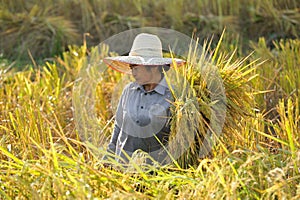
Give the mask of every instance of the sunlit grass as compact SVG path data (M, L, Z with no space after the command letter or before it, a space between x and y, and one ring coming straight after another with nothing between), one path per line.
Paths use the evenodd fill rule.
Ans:
M9 0L1 0L0 8L0 199L209 199L300 199L300 137L300 100L299 96L300 74L299 7L299 0L254 0L250 1L228 0L209 0L119 1L88 0L78 1L64 0L60 1L46 0L37 1ZM98 71L91 71L88 77L89 84L80 86L78 75L87 64L87 55L96 56L90 60L96 60L105 56L96 54L94 48L88 49L89 44L97 44L115 33L142 26L151 26L173 28L189 35L193 32L201 41L214 34L214 40L203 44L202 54L198 56L192 48L188 59L190 64L174 73L186 78L184 83L177 80L184 87L174 92L176 100L173 106L174 121L172 133L196 131L198 139L174 164L158 168L149 166L146 170L139 164L142 159L139 155L131 160L132 166L126 169L118 163L111 161L115 168L104 168L101 159L106 146L94 146L86 142L86 137L92 135L91 141L95 144L108 140L113 127L112 91L123 76L111 70L107 70L102 74ZM211 109L214 104L210 97L211 93L207 88L219 90L207 80L212 69L216 70L222 79L226 96L226 116L221 136L216 138L211 154L198 159L199 148L204 135L210 130ZM96 117L87 112L76 112L89 123L76 126L75 121L79 119L74 113L74 103L80 104L84 101L88 104L94 106ZM5 58L22 59L29 57L34 66L13 62ZM82 94L80 90L73 90L74 86L93 93L78 97ZM82 127L88 127L86 136L79 134ZM184 143L187 138L183 136L176 141L178 145ZM249 39L253 39L250 46L253 52L248 53ZM185 100L182 91L192 94ZM88 101L91 96L96 98L95 102ZM69 45L83 41L83 45ZM222 35L225 26L228 34ZM59 54L56 58L47 58ZM99 138L98 130L102 131ZM187 85L190 90L185 91ZM96 79L101 75L102 79Z
M72 90L81 67L85 63L86 47L73 47L55 62L47 62L41 68L30 67L26 70L15 72L5 60L1 66L0 83L0 159L0 194L3 199L27 198L32 199L91 199L95 198L162 199L277 199L298 199L300 195L300 174L299 170L300 162L299 139L300 125L298 88L299 86L297 69L298 65L298 39L281 43L272 51L263 46L254 47L255 52L249 56L241 57L231 48L226 48L220 40L219 49L212 49L212 60L223 80L227 99L227 109L225 125L221 137L217 140L211 156L197 160L192 148L187 154L191 157L182 158L182 164L185 168L178 165L165 166L161 168L150 168L151 173L143 170L136 163L131 170L117 170L123 167L115 163L116 169L103 168L101 158L103 150L96 151L87 143L83 143L75 128L72 100L74 94ZM107 136L112 125L110 121L112 116L105 102L109 102L109 92L120 78L119 74L107 70L106 74L95 90L99 99L96 104L99 127L107 126ZM209 117L207 110L211 104L206 89L207 85L197 68L180 68L188 78L189 83L197 96L201 112ZM284 91L281 96L274 95L279 91L273 91L272 108L276 114L275 120L269 118L265 101L270 99L262 98L266 93L260 94L260 91L270 90L272 84ZM178 118L181 110L181 118L189 115L191 107L182 108L184 101L179 101L175 110ZM203 123L200 130L205 132L208 127L204 119L199 116ZM274 66L281 66L280 73L274 77ZM188 129L191 127L179 126L178 129ZM180 119L177 125L184 124Z

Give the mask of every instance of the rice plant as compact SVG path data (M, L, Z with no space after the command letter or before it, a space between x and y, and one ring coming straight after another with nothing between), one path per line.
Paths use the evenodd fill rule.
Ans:
M191 148L181 161L186 169L176 166L168 166L158 169L152 169L152 174L142 171L137 173L123 172L102 167L101 159L84 143L80 139L75 130L73 115L71 111L71 96L74 77L78 71L75 66L82 62L82 53L86 47L77 48L73 47L73 52L68 53L58 62L66 67L58 70L56 63L46 63L44 67L40 69L33 68L18 72L7 70L1 74L1 173L0 177L1 183L0 193L4 199L25 198L59 199L66 198L144 198L148 199L159 198L169 199L180 198L196 199L201 198L231 198L256 199L283 198L296 199L300 196L299 189L299 100L295 95L285 101L279 101L276 109L279 115L278 124L271 124L276 134L272 135L265 132L266 119L263 112L253 112L254 104L251 86L258 86L258 77L254 75L254 71L259 73L259 67L266 66L267 62L251 61L249 57L234 59L234 51L228 54L215 49L211 55L224 81L228 103L228 111L223 134L218 141L211 156L197 160ZM205 99L205 83L199 74L198 68L191 66L187 68L179 68L181 74L185 73L199 99L203 114L209 115L204 110L210 106L209 99ZM117 79L118 74L110 74L104 82L113 84L112 77ZM107 109L106 105L99 102L96 109L105 113ZM111 86L107 84L97 89L98 97L103 92ZM70 64L68 56L73 56L74 63ZM203 124L203 132L209 127ZM100 119L105 123L109 117ZM179 114L180 108L174 113ZM187 167L184 163L191 163ZM250 83L254 81L255 85Z
M299 66L299 4L297 0L281 1L185 1L108 1L12 1L2 0L0 6L1 55L0 62L0 199L187 199L300 199L300 153L299 135L300 131ZM142 25L173 27L191 33L193 30L200 43L208 34L215 33L214 39L205 42L202 51L191 49L188 57L189 65L175 70L174 75L184 76L186 82L181 82L188 95L182 96L182 90L174 91L176 100L173 106L174 121L172 133L195 131L196 141L172 164L158 168L153 166L144 171L140 165L138 156L132 159L132 168L127 170L118 170L122 167L115 163L116 169L103 167L101 155L105 154L104 147L95 149L82 139L75 122L73 98L78 94L73 89L76 84L80 83L77 78L82 69L87 63L87 55L95 55L95 60L104 56L92 53L98 49L89 48L89 45L120 31ZM111 92L122 76L114 71L106 70L102 75L102 79L88 85L95 87L95 100L96 121L92 121L94 127L104 130L103 138L108 140L112 129L113 113L111 109ZM207 79L210 73L213 68L221 78L226 96L226 116L220 137L212 137L215 141L210 154L199 158L206 135L214 136L213 127L209 122L212 117L211 108L219 102L212 101L210 89L223 92ZM25 54L31 55L32 65L23 65L19 62L11 62L11 56L21 57ZM44 61L39 65L35 62L38 55L58 54L58 55ZM250 54L244 45L249 43L249 38L256 38L258 32L265 37L251 43ZM186 138L176 138L178 146L186 142ZM272 40L286 37L294 37L294 39ZM81 41L77 34L81 34L86 38ZM84 45L73 45L77 40ZM222 34L225 25L227 34ZM240 31L238 36L234 31Z

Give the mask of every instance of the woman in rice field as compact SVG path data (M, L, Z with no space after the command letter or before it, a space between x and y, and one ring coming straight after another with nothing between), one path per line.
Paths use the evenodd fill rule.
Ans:
M162 50L162 45L160 39L155 35L144 33L140 33L134 40L132 47L128 56L107 57L103 61L111 68L120 72L132 74L135 80L127 85L124 89L120 98L116 113L114 129L112 135L107 151L115 155L116 160L121 163L127 163L132 155L137 151L142 151L150 155L153 160L147 158L145 163L152 164L154 160L162 164L166 162L167 158L167 154L162 145L166 145L168 141L170 130L170 108L173 98L163 73L168 70L175 63L179 65L184 63L184 60L167 58L163 57ZM109 159L106 155L103 159Z

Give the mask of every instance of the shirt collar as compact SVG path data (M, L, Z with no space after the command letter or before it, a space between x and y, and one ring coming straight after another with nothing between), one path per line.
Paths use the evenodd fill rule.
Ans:
M156 87L151 91L154 91L162 95L164 95L166 90L169 88L167 83L165 79L165 77L163 77L163 78ZM143 92L147 92L149 91L145 91L143 87L144 86L139 85L138 83L134 82L133 90L134 89L139 89L143 91ZM150 90L149 92L151 92Z

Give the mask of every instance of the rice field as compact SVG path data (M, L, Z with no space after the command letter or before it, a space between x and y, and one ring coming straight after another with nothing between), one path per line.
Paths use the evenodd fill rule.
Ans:
M2 0L0 6L0 176L0 199L295 199L300 199L300 99L299 95L300 81L300 42L299 38L300 4L297 0L206 1L188 1L177 0L148 1L144 0L124 1L87 0L81 1L24 1L18 0L14 1ZM160 167L149 166L146 171L138 163L138 158L132 161L132 168L124 170L118 163L111 162L117 167L111 168L104 167L101 159L113 127L114 113L110 107L113 92L118 82L125 77L109 68L100 74L101 79L94 78L100 72L93 72L90 83L87 87L95 99L92 105L97 114L90 119L83 112L79 114L88 123L78 127L78 99L83 88L79 77L91 56L106 56L96 54L97 50L96 45L106 38L122 31L143 26L163 27L179 31L190 36L194 33L203 48L200 54L190 54L188 58L192 64L184 66L174 73L184 75L196 97L201 111L205 115L212 105L208 97L207 85L199 66L210 63L195 59L211 55L211 60L223 81L227 102L224 126L210 154L201 158L197 157L197 149L194 145L181 157L169 165ZM191 120L188 102L181 99L179 92L173 112L176 122L173 130L175 135L178 127L182 130L190 130L190 126L184 123L184 116ZM98 132L91 133L102 147L87 142L82 138L80 127L88 126L102 131L98 138ZM206 132L208 127L204 117L200 124L199 132Z

